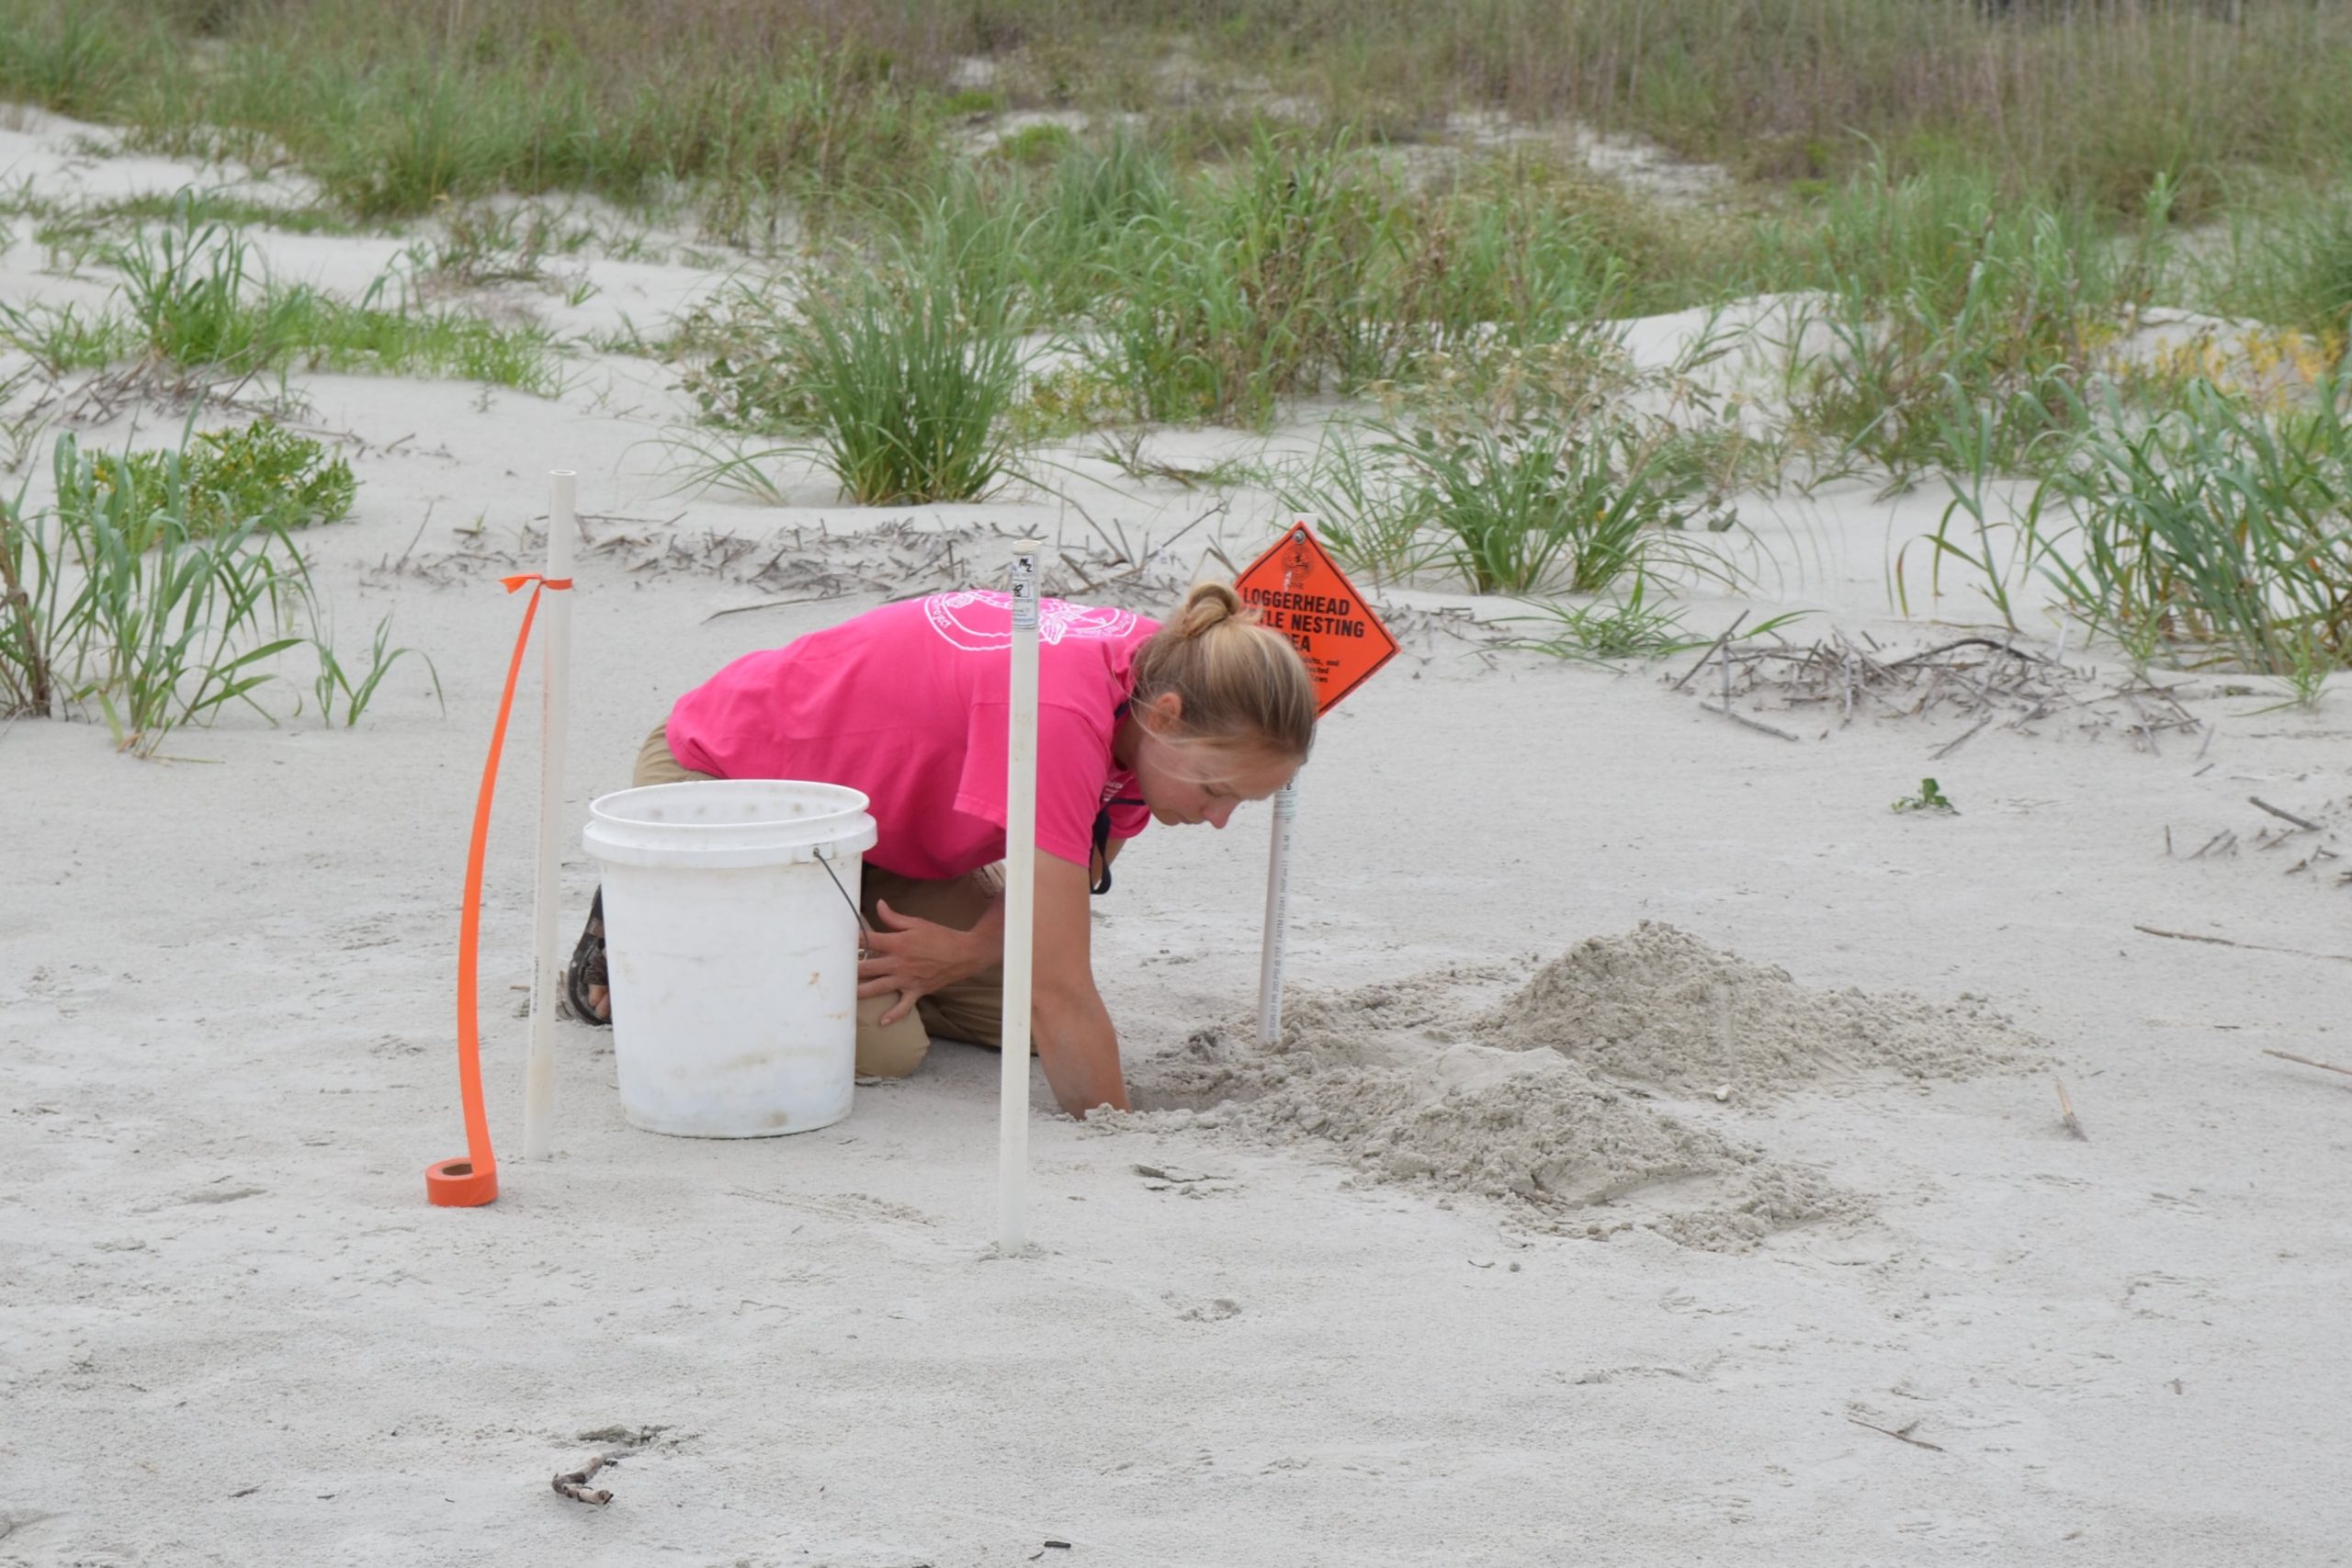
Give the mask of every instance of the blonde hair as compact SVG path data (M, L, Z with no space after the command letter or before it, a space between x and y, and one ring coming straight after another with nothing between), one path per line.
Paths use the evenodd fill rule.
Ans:
M1142 710L1162 694L1175 693L1181 704L1176 734L1166 739L1232 746L1258 745L1302 763L1311 751L1317 712L1315 685L1291 641L1283 635L1257 624L1258 611L1245 606L1233 588L1219 581L1194 585L1181 606L1135 655L1133 705Z

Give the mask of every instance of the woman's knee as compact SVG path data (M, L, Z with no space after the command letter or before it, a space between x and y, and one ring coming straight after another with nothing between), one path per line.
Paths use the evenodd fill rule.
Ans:
M667 741L665 722L655 727L641 745L632 773L632 788L713 779L713 775L688 769L677 761Z
M912 1010L890 1026L880 1024L880 1016L898 1001L895 995L859 999L854 1067L858 1076L895 1078L911 1076L926 1055L932 1042L919 1010Z

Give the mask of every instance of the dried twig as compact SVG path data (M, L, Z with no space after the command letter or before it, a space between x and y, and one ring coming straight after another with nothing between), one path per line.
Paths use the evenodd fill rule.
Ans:
M2288 822L2303 830L2316 832L2324 830L2321 825L2284 810L2265 801L2259 797L2249 795L2249 803L2272 816Z
M1932 754L1934 760L1941 760L1951 754L1993 722L1993 716L1987 715L1970 729L1956 739L1939 749Z
M1743 611L1717 638L1700 660L1671 687L1669 691L1679 692L1723 648L1747 618L1748 612Z
M2148 935L2243 949L2346 963L2352 963L2352 954L2325 953L2237 941L2221 937L2179 932L2135 924L2134 929Z
M2086 1132L2081 1124L2072 1105L2070 1097L2062 1080L2053 1074L2053 1079L2062 1109L2062 1125L2075 1137L2083 1141L2088 1141Z
M740 614L821 602L831 596L820 594L771 600L720 609L705 617L703 624L726 616Z
M602 1469L616 1461L609 1456L598 1453L574 1472L555 1474L552 1481L553 1490L563 1496L585 1503L600 1506L609 1504L614 1495L607 1489L590 1487L588 1483Z
M2263 1048L2266 1055L2316 1068L2352 1077L2352 1069L2333 1064L2271 1048Z
M1702 702L1699 705L1704 710L1718 714L1747 728L1792 742L1799 742L1800 738L1788 732L1739 714L1726 706Z
M1883 1434L1917 1447L1939 1452L1946 1451L1939 1445L1908 1435L1917 1425L1916 1421L1900 1429L1889 1428L1849 1416L1848 1419L1853 1424Z

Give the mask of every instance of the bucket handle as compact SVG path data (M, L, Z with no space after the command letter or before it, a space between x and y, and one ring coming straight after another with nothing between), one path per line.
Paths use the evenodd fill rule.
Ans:
M812 856L824 869L849 908L861 931L860 957L864 957L872 952L868 940L875 934L855 900L851 897L830 863L833 857L833 846L827 844L812 845Z

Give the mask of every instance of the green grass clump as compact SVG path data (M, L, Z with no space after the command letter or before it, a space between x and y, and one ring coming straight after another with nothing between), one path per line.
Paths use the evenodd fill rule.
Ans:
M1105 297L1097 306L1083 352L1102 378L1129 389L1138 415L1156 423L1216 422L1261 426L1271 421L1280 396L1319 391L1328 375L1369 372L1378 362L1362 307L1378 234L1378 206L1329 150L1261 141L1227 184L1172 210L1139 218L1118 231L1105 260Z
M75 707L96 707L122 750L152 756L173 729L240 702L259 708L252 694L270 679L265 663L299 642L284 629L308 591L306 569L281 531L255 518L202 536L188 525L184 470L176 454L167 455L158 488L144 484L126 455L106 475L70 435L62 435L54 451L55 503L48 515L27 515L22 496L0 516L0 551L17 615L0 637L0 675L14 708L45 716Z
M1637 572L1628 592L1620 598L1578 605L1531 601L1531 614L1502 618L1509 623L1532 625L1533 632L1510 637L1506 645L1575 662L1607 664L1632 660L1656 660L1709 646L1712 639L1691 635L1676 611L1657 607L1650 601L1647 579Z
M2227 260L2209 287L2217 309L2226 315L2249 316L2278 327L2300 330L2332 347L2339 358L2352 328L2352 195L2317 196L2302 191L2253 204L2233 224Z
M1630 589L1620 596L1579 605L1531 601L1531 614L1500 617L1501 623L1532 626L1534 632L1508 638L1505 645L1571 661L1611 665L1623 660L1653 660L1711 646L1718 639L1695 635L1685 626L1679 612L1657 605L1650 597L1651 585L1645 574L1635 572ZM1809 614L1800 611L1777 615L1751 627L1745 635L1752 638L1770 635Z
M1798 339L1817 332L1829 341L1818 353L1792 355L1788 400L1798 429L1837 449L1834 464L1859 457L1905 482L1924 468L1988 466L2017 471L2045 465L2059 450L2047 438L2068 428L2069 389L2084 386L2098 349L2119 332L2126 308L2144 302L2162 270L2172 190L2161 184L2151 192L2137 245L2119 249L2086 211L2045 204L2008 205L1992 175L1953 173L1898 177L1876 162L1802 224L1765 227L1758 272L1773 288L1815 290L1821 301L1792 324Z
M1976 582L2013 629L2018 587L2036 579L2054 588L2064 607L2094 632L2111 636L2135 662L2222 663L2286 678L2313 691L2328 672L2352 663L2352 389L2335 375L2322 378L2307 404L2289 409L2257 409L2200 379L2188 383L2175 407L2135 420L2111 390L2102 407L2078 406L2070 416L2082 432L2064 468L2041 482L2015 514L2002 516L1985 500L1981 475L1951 479L1954 500L1928 545L1935 591L1948 568Z
M227 378L292 369L436 376L508 386L547 397L560 389L561 377L553 344L542 328L504 327L459 311L385 305L390 279L380 280L359 303L347 302L306 287L277 285L254 270L252 246L239 231L216 223L184 220L141 233L107 252L122 276L111 309L85 314L74 308L0 307L0 338L22 347L53 373L112 366L140 356L154 366Z
M246 426L197 435L176 453L159 449L93 456L94 482L107 491L126 484L153 501L170 494L172 470L177 466L181 512L191 537L210 536L252 521L280 531L348 517L357 487L346 460L317 440L296 434L266 418Z
M1441 567L1475 592L1522 594L1546 589L1591 594L1670 565L1726 578L1729 568L1686 529L1689 522L1710 514L1679 497L1656 467L1656 435L1629 420L1596 411L1578 417L1532 416L1409 426L1376 422L1363 439L1345 436L1326 443L1307 465L1272 477L1283 505L1312 513L1339 554L1377 576L1397 576Z
M2202 658L2216 653L2254 671L2278 675L2352 666L2352 424L2346 416L2352 387L2331 376L2308 409L2277 413L2256 412L2202 382L2191 385L2181 407L2137 430L2110 416L2081 446L2076 467L2052 481L2035 505L2035 558L2073 612L2144 658L2160 651Z
M54 500L44 508L27 505L28 485L0 503L0 713L49 717L94 712L107 723L119 750L153 757L174 731L242 705L270 718L260 695L281 678L274 661L307 643L320 660L315 689L324 723L351 725L362 715L390 668L411 651L388 647L389 617L379 625L368 671L343 664L288 524L306 505L348 507L349 473L339 462L323 464L300 438L260 426L203 438L175 452L87 453L71 434L57 437L52 457Z
M1443 539L1449 562L1475 592L1522 592L1560 581L1574 593L1598 593L1640 567L1675 512L1632 449L1631 434L1603 423L1571 426L1529 420L1513 425L1441 432L1423 429L1408 442L1391 442L1385 450L1398 461L1408 512L1418 512Z
M895 243L872 265L840 275L809 276L789 307L745 295L734 306L736 360L720 354L699 367L688 381L713 422L760 430L807 431L819 458L858 504L975 500L991 491L1010 471L1018 446L1010 417L1027 358L1019 336L1018 245L1012 215L967 228L943 210L912 241ZM755 453L700 466L696 478L758 487ZM765 321L773 334L771 352L761 355L739 334L744 319Z
M119 312L102 310L85 312L74 303L53 308L12 306L0 301L0 341L28 354L51 378L74 371L105 367L139 351L141 340L133 324Z
M391 614L388 612L375 628L366 671L344 663L336 648L331 623L320 616L312 604L312 630L306 639L318 660L312 690L323 725L331 729L339 722L346 728L356 726L372 701L385 677L402 659L414 658L425 664L436 698L447 710L436 667L430 657L410 647L390 647Z

